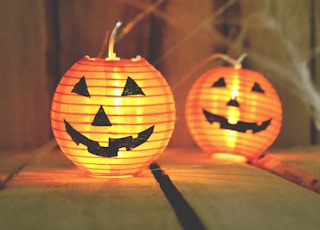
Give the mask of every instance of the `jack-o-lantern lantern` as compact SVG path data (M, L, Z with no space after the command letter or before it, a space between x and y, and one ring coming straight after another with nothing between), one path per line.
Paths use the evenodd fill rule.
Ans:
M135 176L145 168L163 152L168 143L174 128L175 118L175 107L172 93L163 75L144 59L139 57L132 59L119 59L114 54L105 59L84 57L73 65L62 77L57 87L52 101L51 120L53 132L59 146L66 156L78 167L88 172L91 176L102 177L126 177Z
M188 127L194 140L201 149L210 154L219 153L234 154L246 157L248 159L254 158L260 156L275 140L281 128L282 116L282 109L280 100L274 88L268 80L261 74L252 70L230 67L218 67L209 70L200 77L193 85L188 95L186 105L186 119Z

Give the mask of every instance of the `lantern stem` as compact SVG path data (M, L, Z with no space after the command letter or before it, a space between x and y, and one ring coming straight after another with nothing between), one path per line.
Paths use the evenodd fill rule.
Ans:
M216 55L221 55L221 59L222 59L228 62L233 65L235 69L240 69L242 68L242 64L240 63L244 60L243 59L247 57L247 55L248 54L244 53L236 60L224 54L218 54Z
M247 53L244 53L241 55L240 56L237 60L237 61L241 66L242 61L248 56ZM241 67L240 66L240 68L241 68Z
M243 53L237 60L232 58L225 54L220 53L217 53L213 54L203 60L188 73L184 76L174 85L172 87L173 90L182 84L188 79L194 75L207 65L212 61L219 59L222 59L227 62L233 65L235 69L240 69L242 68L242 64L241 63L243 60L247 55L246 53Z
M114 51L114 45L117 32L122 23L121 21L117 21L115 26L110 36L108 50L108 58L107 56L106 60L120 60L120 58L116 56L116 53Z

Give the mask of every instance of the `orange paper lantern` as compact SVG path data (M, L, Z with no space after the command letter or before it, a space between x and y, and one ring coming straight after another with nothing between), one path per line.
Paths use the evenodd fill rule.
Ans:
M137 175L161 154L167 145L174 129L175 117L175 106L172 92L163 76L150 64L145 59L138 57L130 60L117 58L114 53L106 59L85 57L78 61L65 73L57 87L52 101L51 120L53 132L58 144L66 156L78 167L87 171L90 175L98 177L128 177Z
M188 127L194 140L202 150L209 154L218 153L235 154L243 156L249 159L260 156L275 140L281 128L282 116L282 109L280 100L274 88L268 80L261 74L257 72L245 69L241 69L230 67L218 67L210 70L205 73L194 83L188 95L186 105L186 119Z

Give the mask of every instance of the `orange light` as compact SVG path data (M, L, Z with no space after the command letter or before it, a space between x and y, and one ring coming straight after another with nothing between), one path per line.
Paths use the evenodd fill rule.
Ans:
M72 66L62 78L55 92L52 103L51 118L53 132L58 144L69 159L75 163L78 167L89 171L91 175L107 177L119 177L136 175L149 165L149 163L157 159L167 145L174 128L175 116L175 107L172 93L166 81L160 73L144 59L134 60L123 59L116 61L109 61L102 59L92 59L85 57Z
M59 146L64 153L77 167L86 171L92 176L99 177L129 177L137 175L151 163L156 160L166 147L173 132L175 120L175 104L171 90L161 73L143 58L123 59L118 58L111 47L115 43L111 38L109 45L109 56L105 59L84 57L73 65L62 77L57 87L53 98L51 110L51 122L54 135ZM116 31L121 24L117 24L112 34L113 38Z
M214 159L225 161L229 161L234 162L242 163L247 161L247 158L243 156L233 154L225 153L216 153L212 155L211 158Z
M282 110L280 100L275 90L269 81L261 74L257 72L245 69L238 69L231 67L218 67L210 70L205 73L195 82L190 91L187 98L185 114L188 127L193 138L200 148L209 154L216 153L229 153L244 156L248 159L257 157L263 153L274 141L278 135L281 127L282 117Z

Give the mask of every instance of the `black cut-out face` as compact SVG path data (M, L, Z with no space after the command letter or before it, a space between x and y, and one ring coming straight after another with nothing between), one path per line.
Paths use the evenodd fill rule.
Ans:
M219 123L221 129L225 129L232 130L245 133L250 129L253 133L257 133L262 131L266 129L270 125L272 120L271 118L263 121L250 122L238 120L236 124L233 124L229 123L228 118L224 116L217 114L212 113L206 110L207 109L202 109L204 115L207 121L211 124L215 122ZM216 81L212 84L213 89L214 88L226 88L227 86L226 82L224 77L221 77ZM265 94L265 92L262 88L259 83L255 82L254 83L251 88L251 91L246 93L252 93ZM241 104L238 102L237 98L230 95L230 99L226 102L226 106L231 106L241 108Z
M82 134L73 127L68 121L64 120L66 131L77 145L82 144L87 147L88 151L93 154L98 156L109 157L114 157L118 156L118 152L120 148L124 148L128 151L139 146L147 141L152 134L154 129L154 125L138 133L136 139L131 136L127 136L119 138L108 138L108 146L101 146L99 142L91 139ZM126 83L120 96L125 97L137 95L141 95L145 96L143 91L132 78L128 76ZM97 112L92 120L91 126L112 126L112 123L109 119L107 114L101 104ZM86 97L91 98L90 91L87 85L85 76L83 76L74 86L71 92Z

